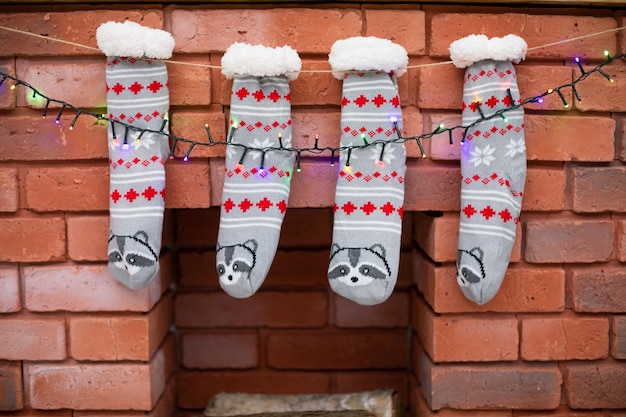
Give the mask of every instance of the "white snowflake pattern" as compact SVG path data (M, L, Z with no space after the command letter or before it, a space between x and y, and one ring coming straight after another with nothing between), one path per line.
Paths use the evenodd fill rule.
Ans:
M387 146L383 153L383 163L387 164L391 163L393 159L396 159L395 151L395 147ZM381 149L382 145L379 147L374 147L370 148L372 152L372 154L370 157L371 160L378 161L380 160L381 153Z
M524 140L525 139L521 138L516 141L515 139L511 139L509 144L505 146L508 150L505 156L509 157L513 157L514 156L518 153L522 154L526 151Z
M139 140L135 140L133 145L135 151L143 147L143 148L150 149L151 145L152 145L156 142L155 141L152 134L144 134Z
M252 148L260 150L266 148L271 147L272 145L270 139L267 137L261 141L259 139L255 138L251 147ZM255 160L261 157L262 152L256 151L252 151L251 154L252 159Z
M477 147L476 149L471 151L470 153L472 157L468 162L473 163L476 168L482 164L490 166L491 161L495 160L493 153L495 152L495 148L491 148L489 144L485 146L485 147L481 149Z

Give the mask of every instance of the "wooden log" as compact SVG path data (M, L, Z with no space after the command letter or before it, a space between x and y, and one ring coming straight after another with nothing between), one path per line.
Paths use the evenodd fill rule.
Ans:
M211 399L204 412L205 417L217 417L251 415L258 414L318 411L347 411L364 410L378 417L402 417L403 409L395 391L387 389L381 389L372 391L343 394L313 394L291 395L252 394L238 393L219 393Z

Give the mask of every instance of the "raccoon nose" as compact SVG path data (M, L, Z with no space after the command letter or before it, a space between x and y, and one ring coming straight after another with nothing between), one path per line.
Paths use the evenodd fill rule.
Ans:
M351 276L351 281L354 283L358 282L359 278L355 276L353 276L352 278Z
M230 281L234 280L233 279L233 276L232 275L228 275L227 279Z

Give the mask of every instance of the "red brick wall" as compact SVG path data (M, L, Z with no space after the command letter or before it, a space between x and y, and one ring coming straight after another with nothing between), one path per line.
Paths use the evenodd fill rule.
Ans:
M426 142L427 159L420 159L416 143L406 143L409 150L401 272L391 300L377 307L360 307L331 293L325 275L331 236L334 169L319 159L307 158L292 183L292 193L276 260L261 291L248 300L234 300L220 290L214 271L214 248L218 226L224 149L195 147L191 162L169 161L167 167L168 190L161 278L145 290L134 292L120 287L106 272L108 188L106 129L83 116L72 132L41 118L41 110L28 108L28 91L2 89L0 96L0 409L23 417L168 416L176 407L184 414L197 414L213 394L222 391L289 393L343 392L384 387L396 388L413 415L516 417L545 416L620 417L626 416L626 123L626 67L620 60L605 68L617 81L614 85L597 75L576 86L583 100L565 111L558 97L549 96L544 104L526 106L528 176L521 223L509 270L499 295L481 308L464 299L454 279L460 192L458 150L443 137ZM478 31L491 36L518 33L532 47L625 25L623 14L609 9L480 7L421 5L275 7L242 5L236 6L98 6L0 7L0 24L94 46L95 29L103 22L128 18L171 31L177 42L174 61L219 65L222 52L234 41L280 45L288 43L302 54L304 69L328 69L327 55L334 40L361 35L387 36L409 51L411 66L447 60L449 42ZM46 94L89 109L104 109L104 58L97 52L0 31L0 68L33 84ZM230 85L216 69L169 64L173 133L202 141L207 122L215 138L224 139ZM399 80L407 135L431 132L438 123L459 124L463 71L445 65L411 70ZM621 33L614 33L529 51L528 59L517 67L521 94L526 98L570 81L580 73L570 58L579 53L590 63L599 62L604 48L614 53L626 50ZM341 84L327 73L303 73L292 85L295 146L307 146L318 133L323 144L338 144Z

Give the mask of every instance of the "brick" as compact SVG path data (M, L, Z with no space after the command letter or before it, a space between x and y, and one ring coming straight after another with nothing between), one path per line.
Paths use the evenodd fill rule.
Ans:
M413 389L411 398L412 400L411 405L412 415L416 417L468 417L477 415L478 412L481 417L512 417L513 415L511 410L492 411L493 410L465 410L441 409L438 411L432 411L421 393L418 387ZM517 412L514 417L517 417Z
M151 410L164 390L166 375L166 360L164 351L160 349L150 363L137 363L79 364L69 363L47 364L29 364L24 371L28 377L29 391L29 402L32 407L39 409L51 409L68 408L76 410L98 409L103 410ZM69 385L72 389L68 390Z
M571 172L571 181L573 193L572 209L577 212L604 212L609 211L626 212L626 166L620 167L590 167L574 166Z
M191 159L185 163L182 160L170 161L166 164L167 194L165 204L165 208L206 208L210 206L209 198L210 194L209 169L204 159Z
M614 224L610 219L603 217L594 218L577 216L546 217L526 217L524 234L526 241L524 259L531 263L555 263L570 262L585 263L606 261L610 259L614 243Z
M626 359L626 315L613 315L610 320L611 322L611 344L610 348L612 356L617 359Z
M450 137L447 131L433 136L432 139L424 141L425 152L430 159L437 161L460 161L461 149L460 143L463 136L463 129L458 127L462 126L462 119L460 114L452 113L431 113L424 116L424 129L429 132L433 132L441 125L448 129L452 129L452 144L450 144Z
M107 130L105 122L98 122L92 117L88 115L82 115L76 121L72 131L68 128L75 114L69 109L62 118L64 123L58 125L54 122L57 114L57 110L50 110L44 120L41 116L42 112L38 110L24 110L11 116L1 117L0 122L0 134L10 136L13 140L0 142L0 159L5 160L32 161L100 159L108 157Z
M556 409L551 411L518 412L515 412L514 416L517 417L609 417L601 411L589 411L573 410L566 406L561 406Z
M211 85L212 79L211 74L209 57L206 55L181 55L175 54L170 58L177 64L171 64L167 66L168 74L168 81L170 96L170 105L174 106L205 105L211 104Z
M220 288L216 270L216 259L215 251L182 251L178 253L178 264L179 272L178 283L183 286L188 287L198 287L216 289Z
M426 66L419 68L418 74L417 87L419 93L416 105L422 109L439 109L454 110L461 109L462 105L463 79L464 70L455 67L449 64L444 64L440 65ZM444 84L447 88L441 88Z
M588 79L576 85L576 87L582 102L574 101L574 105L577 110L584 111L621 111L626 105L626 98L624 98L624 89L619 82L610 83L604 77L599 74L594 74ZM626 70L615 65L607 65L602 70L615 80L623 80L626 75ZM613 51L615 50L608 47L605 50ZM587 67L588 71L592 67Z
M280 240L280 247L284 249L291 248L295 249L314 248L330 248L331 245L332 221L333 216L332 209L316 209L302 208L300 209L288 209L285 215Z
M24 400L22 378L22 371L20 362L6 362L2 361L0 364L0 411L13 411L22 409L24 406Z
M62 217L50 216L43 216L39 217L9 218L0 219L0 230L4 231L0 235L0 261L9 262L40 262L61 261L65 259L65 248L66 240L65 223Z
M567 180L567 176L565 171L562 167L540 166L529 166L526 175L525 189L522 204L522 217L526 211L558 211L565 209L565 192Z
M420 247L434 260L438 262L448 262L452 261L456 262L460 219L458 213L446 213L442 216L436 217L421 212L415 214L415 220L413 234ZM521 258L521 228L517 227L516 238L511 254L511 262L518 262Z
M291 184L289 202L288 208L328 207L334 205L334 198L337 175L337 166L333 167L326 161L308 160L301 163L301 172L295 172ZM328 184L324 187L319 187L319 184ZM315 189L317 192L310 192Z
M616 249L617 253L617 259L622 262L626 262L626 219L619 219L615 219L617 233L616 234L617 245Z
M522 99L542 95L550 88L554 88L558 86L568 84L572 82L573 72L572 67L576 65L573 63L569 66L527 65L520 65L515 68L517 76L519 89ZM561 92L570 106L565 108L562 101L556 92L545 96L543 103L529 103L524 106L524 110L536 110L547 111L552 110L563 111L567 111L572 108L573 96L571 89L563 89ZM534 115L526 113L526 117L534 117ZM550 141L555 137L550 136Z
M9 313L18 311L22 308L19 274L17 266L9 265L0 265L0 313Z
M526 264L517 264L508 268L501 287L495 297L487 304L479 306L465 298L457 284L456 277L456 269L454 265L437 266L423 256L415 253L414 258L417 284L424 297L436 313L457 313L485 311L502 312L559 312L565 309L565 271L559 266L546 266L536 267Z
M614 139L615 121L609 118L595 117L551 116L530 114L525 116L525 134L528 160L551 161L612 161L614 154ZM451 147L447 134L436 136L430 142L430 151L426 153L434 160L460 160L460 142L462 138L462 129L454 129L453 134L453 143ZM451 128L461 125L461 118L455 115L433 114L429 116L430 127L433 131L441 123ZM589 137L595 137L594 147L589 147Z
M316 372L284 372L262 371L216 371L192 372L183 370L178 373L178 406L187 409L201 409L207 406L207 399L221 392L238 392L272 394L300 394L304 392L313 394L318 393L323 394L328 392L329 386L329 378L328 373Z
M418 108L414 107L404 106L402 110L403 112L403 120L402 133L405 138L422 135L426 121L425 121L422 114ZM407 140L404 144L408 158L421 158L421 152L416 142L417 141ZM428 156L430 156L430 152L426 151L431 141L423 142L422 143Z
M414 296L412 304L412 324L419 335L421 344L434 362L469 362L492 361L513 361L518 359L519 336L517 319L511 316L475 315L447 315L437 316L424 301Z
M334 297L335 324L339 327L352 328L388 328L401 327L406 328L409 322L409 297L407 293L395 291L386 302L372 306L363 306L345 298L338 296Z
M460 168L458 164L436 163L424 159L415 161L407 161L407 171L405 177L405 211L428 211L432 210L445 211L452 211L459 210L460 202Z
M255 327L259 326L276 327L320 327L327 323L327 297L325 293L317 292L270 292L262 291L258 292L252 297L245 299L236 299L221 291L208 293L191 293L181 294L176 298L175 305L176 316L175 321L179 327Z
M72 410L36 410L26 405L19 411L15 411L9 415L15 417L73 417L73 414Z
M105 66L102 58L82 58L78 59L68 58L60 61L52 59L38 59L22 58L17 60L16 65L17 76L42 92L48 97L63 101L79 108L101 108L106 101L106 88ZM17 104L21 107L26 106L41 109L45 106L46 100L39 96L34 98L31 90L23 89L21 94L17 96ZM64 125L72 122L69 113L63 112L60 123ZM50 110L49 114L50 122L53 122L59 111ZM54 109L61 107L59 103L51 102L49 108Z
M22 267L21 272L24 282L23 286L25 307L30 311L47 312L60 310L78 312L107 311L135 311L142 312L149 311L160 298L161 294L161 283L158 275L149 286L141 290L131 290L118 283L109 274L106 265L77 266L68 264L56 264L40 267L34 266Z
M620 134L618 142L618 148L617 152L618 152L617 156L621 161L626 162L626 121L622 120L620 124L621 128Z
M615 121L608 117L592 117L533 115L526 115L524 120L525 124L527 155L527 160L554 161L588 161L593 162L612 161L614 157L614 134L616 127ZM593 146L590 146L589 138L593 138Z
M196 141L202 143L208 143L208 137L205 128L205 124L209 125L211 135L214 141L225 141L225 118L224 114L220 112L192 111L177 111L171 113L171 124L170 131L174 135ZM221 145L207 146L202 146L196 145L190 153L190 158L200 158L218 156L224 156L225 152L225 146ZM184 157L190 146L189 143L177 142L175 148L175 155L178 159Z
M563 380L557 364L531 364L507 363L464 365L451 364L441 365L434 364L426 355L422 355L421 391L432 410L450 408L467 410L484 409L514 409L535 410L554 409L560 405L560 387Z
M6 317L0 322L0 359L13 360L62 360L66 358L65 318L61 316L52 317L21 315Z
M605 266L596 266L573 268L568 272L567 277L568 300L574 310L578 312L588 312L592 313L601 312L613 312L618 313L626 311L626 297L615 296L619 294L626 294L626 272L622 266L618 265L607 265Z
M8 13L0 14L0 25L14 28L76 43L94 48L97 46L95 37L96 29L103 23L110 21L118 21L131 20L152 28L162 28L163 22L162 12L158 10L98 10L97 12L89 11L25 13ZM4 56L35 56L44 55L48 56L98 54L98 51L90 51L84 48L57 42L51 42L44 39L21 35L4 31L0 35L0 43L5 45L0 54Z
M181 338L182 365L188 369L248 369L257 367L259 363L259 341L256 332L231 332L226 333L210 332L183 334Z
M6 110L7 109L14 109L16 105L16 90L11 88L12 82L7 80L0 88L0 109ZM5 59L0 59L0 72L7 74L11 76L15 76L15 59L12 57Z
M75 261L108 261L107 253L109 230L109 218L106 216L68 216L66 219L67 224L68 244L68 252L69 258Z
M167 297L161 300L148 314L129 314L109 316L100 315L96 316L83 314L69 316L68 321L70 343L69 348L71 357L83 361L116 361L127 360L148 361L162 342L170 326L172 315L172 297ZM97 344L92 342L98 340Z
M383 332L363 331L350 333L340 332L313 332L294 331L276 332L269 335L266 344L268 366L278 369L296 369L305 370L328 369L344 370L351 369L377 369L406 368L407 347L405 330Z
M109 206L109 188L108 167L95 163L87 167L79 165L54 167L49 166L31 167L25 172L26 202L26 208L41 212L56 211L85 211L108 210Z
M537 15L510 13L495 14L477 13L458 14L454 13L440 13L433 17L431 23L430 45L429 52L431 56L449 57L449 45L456 40L475 33L477 27L481 28L480 32L486 34L490 37L499 37L514 33L522 37L527 43L529 47L536 47L558 41L562 41L562 37L558 31L546 31L545 28L558 27L571 34L572 38L609 29L615 29L616 21L612 18L603 18L587 16ZM604 49L615 50L617 45L615 32L603 35L554 45L549 48L541 48L528 51L526 58L570 58L577 55L586 58L593 58L602 57Z
M338 39L361 35L362 19L360 11L350 9L333 9L279 8L265 10L247 9L243 12L237 9L193 10L173 10L171 17L171 32L176 42L175 52L198 53L224 51L234 42L258 43L270 46L278 46L289 45L301 54L312 53L328 53L333 42ZM220 22L230 22L225 28ZM329 29L320 33L319 27Z
M206 246L215 247L217 239L218 228L214 226L219 223L220 210L216 207L209 209L181 209L175 210L175 218L177 244L184 248L193 248Z
M350 393L372 391L385 387L393 390L398 394L400 403L404 405L409 405L407 387L408 383L407 372L403 371L390 371L340 372L334 372L332 376L333 382L333 393Z
M17 169L8 167L0 167L0 212L13 212L17 211L19 206L18 199L18 192ZM6 143L11 141L2 141Z
M626 374L626 368L623 363L612 361L590 363L582 363L571 362L565 363L563 372L565 400L570 407L576 409L595 409L599 408L612 409L626 408Z
M307 109L306 110L295 107L292 110L293 132L293 147L315 147L315 136L318 135L318 142L317 146L320 148L339 146L340 114L340 110L332 111L317 111L313 112ZM326 151L316 157L323 160L330 165L330 151ZM308 154L303 154L303 156L315 156ZM292 95L295 93L292 88Z
M327 272L328 268L328 260L329 254L328 250L316 251L312 249L308 250L280 250L283 246L281 242L278 250L272 264L269 274L263 284L263 289L276 290L326 290L328 286ZM292 228L289 223L285 228L288 233ZM300 267L306 264L306 268Z
M564 315L554 316L541 315L543 316L530 316L521 318L521 358L528 361L579 360L591 360L604 358L608 357L609 343L609 323L606 317Z
M373 36L388 39L403 46L409 55L424 55L426 46L425 41L426 35L425 13L420 10L380 9L370 9L364 11L364 19L367 23L365 36Z
M342 98L342 82L327 72L331 69L326 59L321 61L314 61L304 59L302 66L304 71L299 75L297 79L290 82L292 97L292 104L296 110L297 106L308 105L332 105L339 106ZM340 128L338 124L329 124L329 127L335 129L334 131L338 132ZM227 83L228 89L228 99L227 103L230 103L230 88L231 83ZM335 132L334 139L338 139L339 135ZM314 134L317 132L307 132Z

